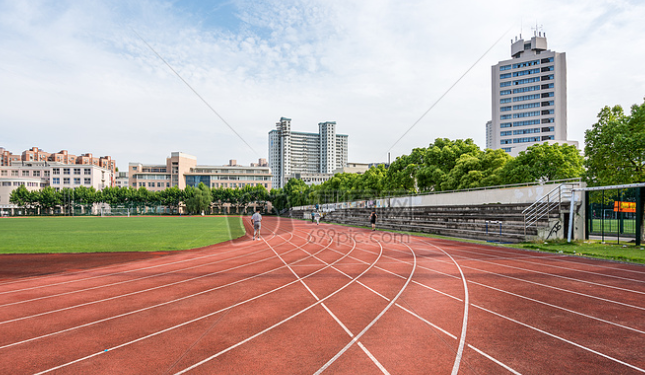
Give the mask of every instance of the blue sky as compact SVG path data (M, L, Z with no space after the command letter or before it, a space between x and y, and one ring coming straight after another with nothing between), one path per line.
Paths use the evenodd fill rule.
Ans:
M349 134L350 162L384 161L391 146L488 48L494 47L392 150L394 156L410 152L413 147L425 147L436 138L473 138L483 149L485 124L491 117L491 66L510 57L510 40L520 33L529 38L537 22L547 34L550 49L567 53L568 85L568 138L583 143L585 130L591 127L603 105L642 103L645 92L643 36L645 32L645 3L638 1L605 0L477 1L378 0L370 1L301 0L273 1L119 1L113 0L0 2L0 146L17 153L34 146L53 152L66 149L75 154L112 155L123 170L129 162L162 163L173 150L196 155L200 164L226 164L229 158L245 164L267 157L267 134L282 116L291 118L294 130L316 132L318 122L336 121L339 133ZM135 35L139 34L251 145L252 151Z

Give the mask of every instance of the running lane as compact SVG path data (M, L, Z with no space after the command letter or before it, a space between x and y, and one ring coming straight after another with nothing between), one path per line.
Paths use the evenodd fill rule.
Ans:
M84 265L30 277L7 277L0 282L0 373L21 374L184 374L234 373L239 374L438 374L645 373L641 349L645 341L645 268L637 266L448 241L293 220L264 217L262 241L251 241L249 237L200 249L114 263L97 259L84 260Z

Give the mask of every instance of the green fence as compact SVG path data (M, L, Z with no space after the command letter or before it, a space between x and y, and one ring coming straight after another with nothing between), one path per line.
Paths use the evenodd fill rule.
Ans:
M604 240L606 236L613 239L629 241L636 239L640 245L641 230L643 221L643 208L642 199L645 188L640 186L630 187L635 185L625 185L622 187L608 187L588 188L585 193L587 206L586 215L586 239L590 236L599 236Z

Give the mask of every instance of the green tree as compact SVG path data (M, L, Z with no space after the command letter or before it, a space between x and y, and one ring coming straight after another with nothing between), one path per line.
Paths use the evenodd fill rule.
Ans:
M200 183L194 191L192 196L186 200L186 204L187 210L191 213L198 214L204 211L208 211L209 208L212 201L212 196L211 191L204 183Z
M590 186L601 185L609 185L635 183L645 181L645 101L642 105L632 105L630 115L625 115L621 106L615 106L611 108L605 106L598 115L598 122L585 132L585 153L586 159L584 164L586 168L585 179Z
M561 144L549 144L548 142L543 144L538 144L528 147L526 151L520 152L518 156L506 163L500 173L502 181L506 184L545 181L581 177L584 171L583 166L583 158L580 154L580 151L573 145Z

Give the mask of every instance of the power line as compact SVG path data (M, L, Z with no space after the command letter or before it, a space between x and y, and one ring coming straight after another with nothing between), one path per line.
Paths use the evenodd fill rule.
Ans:
M483 55L462 74L439 98L422 114L420 118L413 123L404 133L387 151L388 154L415 126L436 106L460 81L468 72L478 64L497 43L510 31L513 26L511 26L501 35L499 39L494 42L489 49L485 51Z
M168 63L155 49L132 28L131 29L156 56L185 84L217 117L252 151L259 157L259 153L227 122L201 95Z

